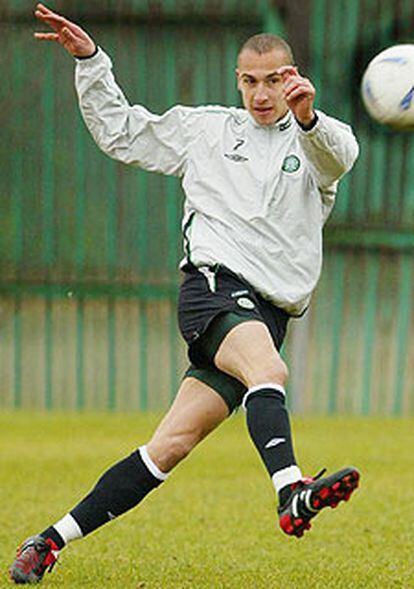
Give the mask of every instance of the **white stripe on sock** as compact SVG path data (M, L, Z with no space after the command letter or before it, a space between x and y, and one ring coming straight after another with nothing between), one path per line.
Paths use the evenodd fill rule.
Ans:
M168 473L165 473L160 470L150 457L147 450L146 446L140 446L139 450L141 457L145 465L154 477L162 481L166 480L168 476Z
M298 466L293 465L288 467L274 473L272 477L272 481L274 485L277 492L278 492L284 487L290 484L292 484L302 479L302 474Z
M243 409L246 410L246 402L249 395L258 391L262 389L271 389L276 390L283 394L284 397L286 397L286 392L283 386L275 383L264 383L262 384L253 386L247 391L243 398L242 405Z
M53 526L62 538L66 544L74 540L82 538L83 534L78 524L74 518L69 514L67 514Z

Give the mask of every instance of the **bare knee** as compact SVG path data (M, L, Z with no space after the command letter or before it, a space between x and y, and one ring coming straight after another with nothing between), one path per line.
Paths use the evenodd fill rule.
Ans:
M235 326L224 338L217 351L214 360L215 364L218 368L243 382L248 388L268 382L274 383L284 386L288 378L288 368L280 356L275 346L267 326L261 322L255 321L248 321Z
M268 382L279 384L285 386L287 382L289 374L288 368L285 362L280 357L275 360L270 361L252 370L246 377L248 381L246 384L250 387L253 386Z
M194 431L193 433L166 435L157 435L157 432L147 445L148 452L151 458L162 472L167 473L172 469L188 455L199 441L199 437Z

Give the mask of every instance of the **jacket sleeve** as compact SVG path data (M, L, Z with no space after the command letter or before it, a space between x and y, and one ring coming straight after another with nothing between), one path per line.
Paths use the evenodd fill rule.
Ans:
M351 169L359 153L358 143L350 127L343 123L317 110L318 121L310 131L299 130L299 141L314 175L318 187L322 192L326 190L329 192L332 185Z
M142 106L131 106L116 82L112 72L112 62L101 48L96 55L86 60L77 60L75 72L75 85L79 100L80 109L86 125L100 149L112 158L127 164L135 165L149 171L159 172L164 174L181 176L185 165L188 142L189 120L193 109L177 105L162 115L155 115Z

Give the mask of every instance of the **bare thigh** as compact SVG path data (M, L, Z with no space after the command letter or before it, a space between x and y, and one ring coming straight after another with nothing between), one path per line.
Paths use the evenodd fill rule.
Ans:
M244 322L234 327L226 336L221 343L216 353L214 361L217 368L238 379L245 384L247 388L266 383L272 383L284 386L288 376L288 371L286 366L275 346L268 328L263 322L253 320Z
M161 422L147 445L147 449L150 456L162 472L168 472L179 462L188 455L195 446L229 416L229 410L227 404L212 388L192 377L184 379L170 409Z

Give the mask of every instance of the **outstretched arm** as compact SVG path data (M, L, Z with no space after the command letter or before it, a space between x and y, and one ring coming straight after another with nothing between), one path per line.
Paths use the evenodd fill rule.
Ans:
M98 49L92 38L80 27L39 3L36 8L35 15L39 20L52 28L53 32L35 32L35 39L58 42L77 60L75 72L75 82L82 114L88 128L99 147L109 156L124 163L137 165L147 170L170 174L180 175L185 161L187 144L186 132L189 108L176 107L161 116L154 115L141 106L131 106L114 79L111 61L101 48Z
M35 38L39 40L53 41L58 43L73 56L78 57L88 57L94 54L96 50L96 46L94 42L91 38L82 28L63 17L52 11L44 5L40 3L36 5L35 15L41 22L50 26L54 32L38 32L34 33Z

